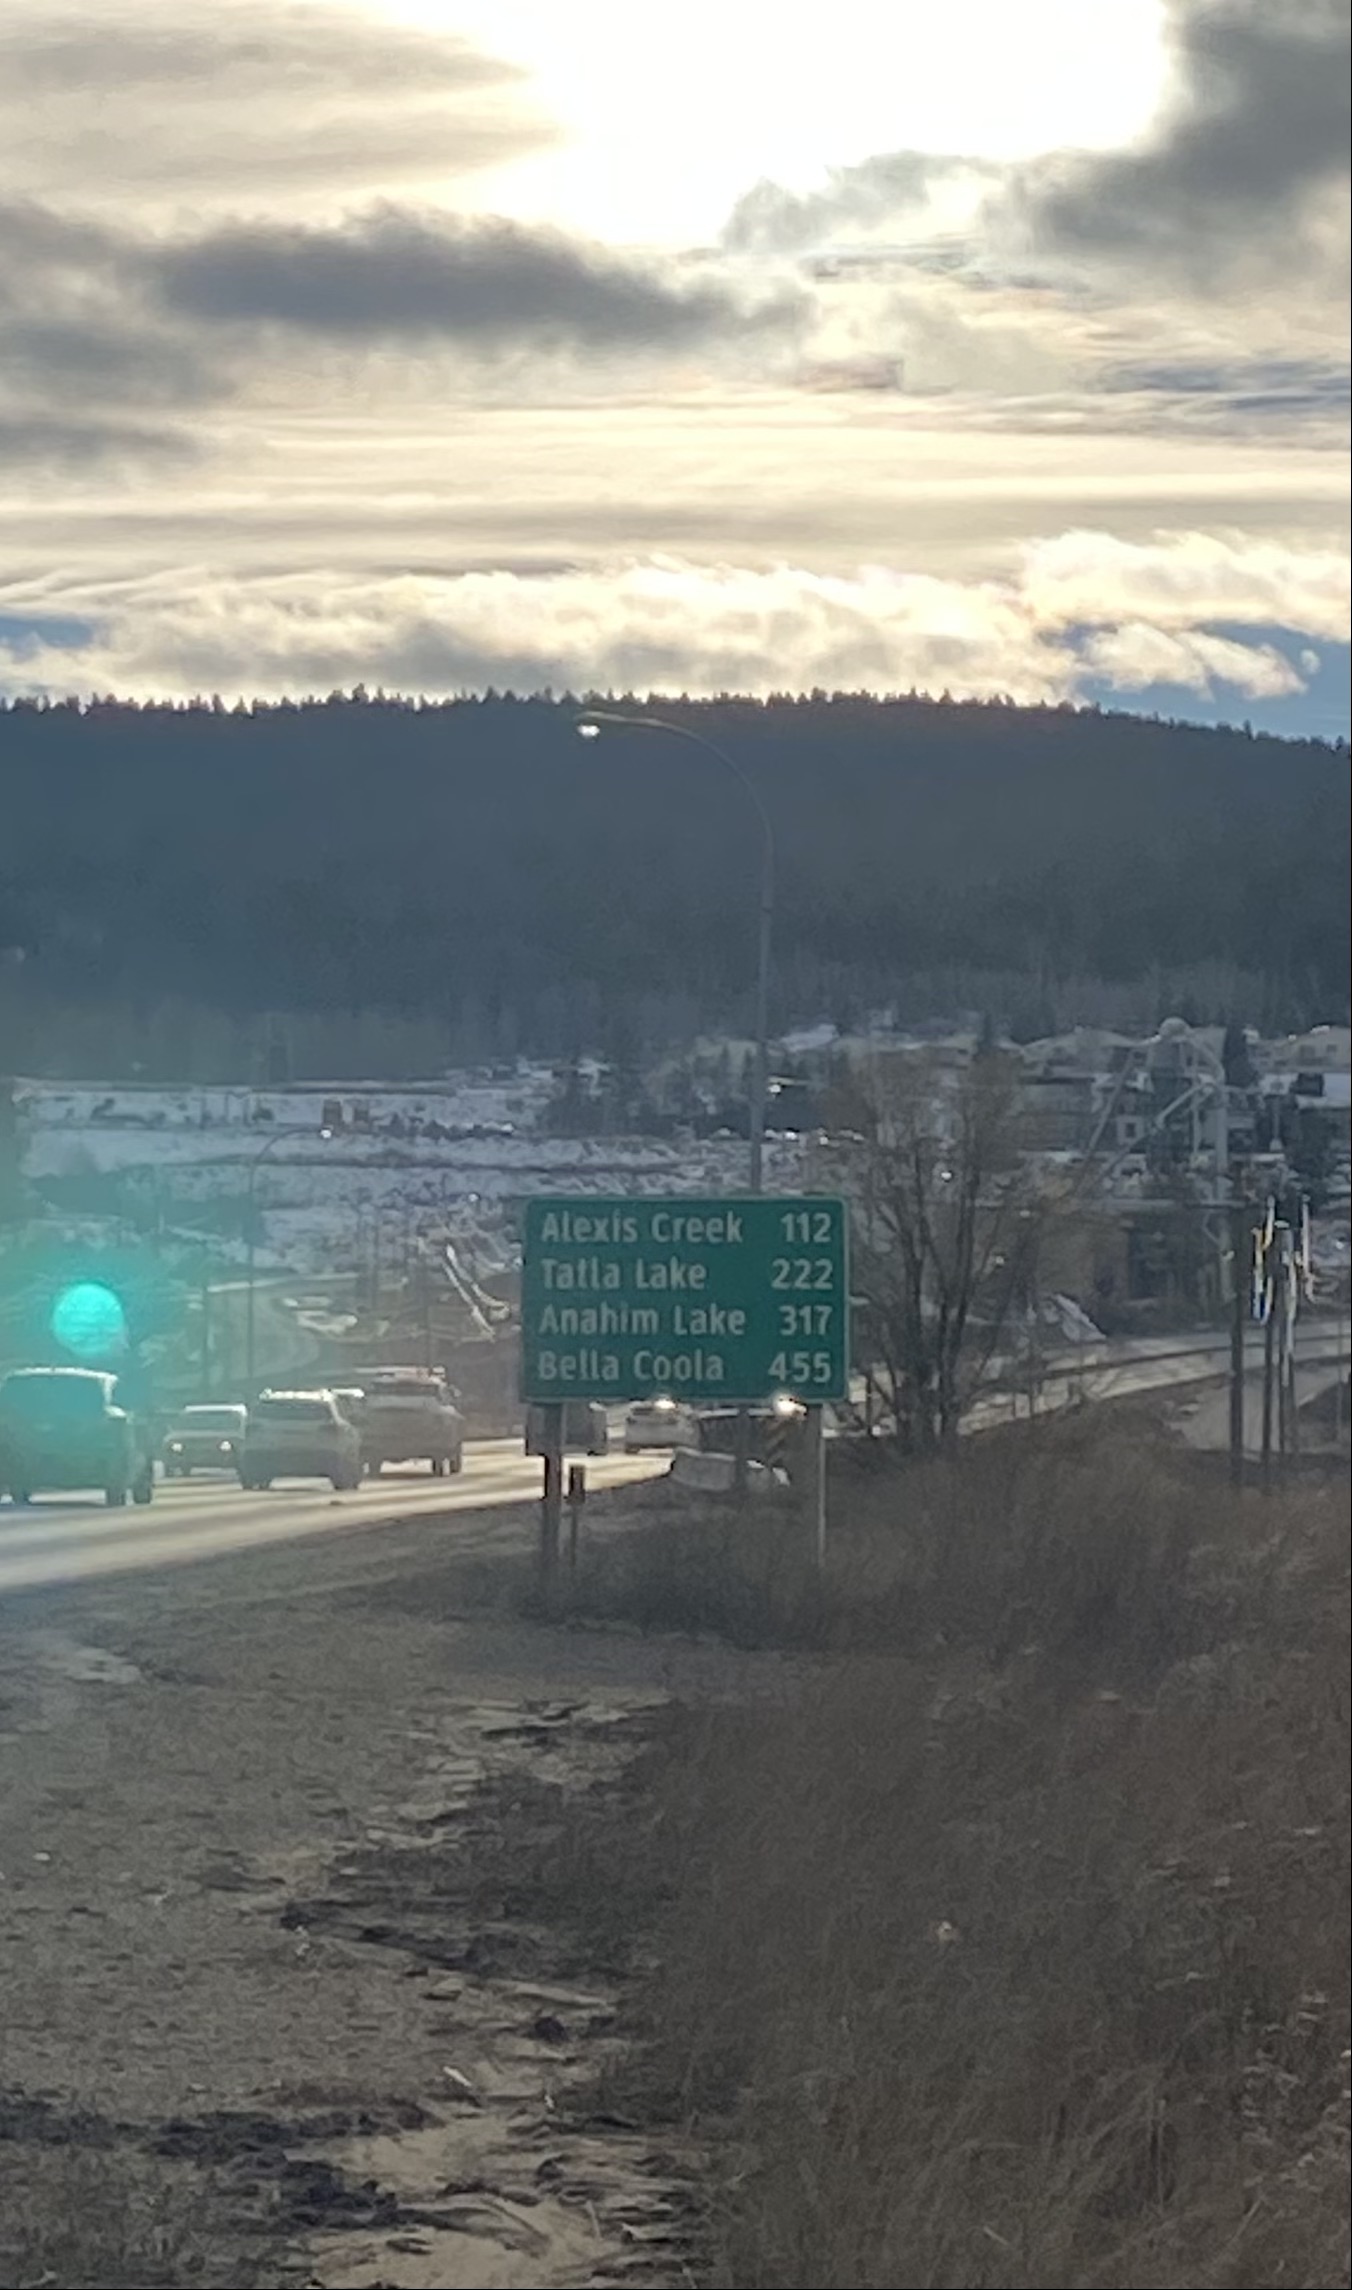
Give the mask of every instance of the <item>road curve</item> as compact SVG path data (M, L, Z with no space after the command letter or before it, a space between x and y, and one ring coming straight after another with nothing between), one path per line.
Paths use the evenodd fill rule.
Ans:
M41 1497L26 1507L0 1501L0 1594L81 1581L141 1569L189 1563L313 1535L386 1525L425 1512L476 1511L528 1501L540 1492L541 1464L524 1456L520 1438L467 1443L463 1474L449 1480L433 1479L424 1471L390 1472L354 1491L336 1494L323 1484L299 1482L249 1494L223 1475L157 1487L155 1501L147 1508L108 1509L98 1493ZM618 1454L586 1462L588 1488L615 1486L651 1476L667 1467L667 1457Z

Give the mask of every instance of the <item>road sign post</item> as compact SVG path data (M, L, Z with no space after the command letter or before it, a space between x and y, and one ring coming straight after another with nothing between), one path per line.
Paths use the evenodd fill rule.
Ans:
M815 1196L600 1198L573 1195L535 1198L525 1208L522 1289L522 1398L529 1404L557 1405L576 1398L613 1403L663 1396L696 1405L754 1406L788 1394L813 1407L849 1397L847 1215L842 1200Z
M804 1454L805 1465L804 1480L805 1505L815 1566L823 1572L826 1564L827 1528L827 1496L825 1422L823 1408L814 1405L808 1411L805 1423Z
M564 1410L561 1403L550 1403L544 1408L541 1435L541 1452L543 1460L543 1478L540 1519L539 1572L546 1593L552 1590L558 1571L563 1497L564 1445Z
M567 1469L566 1497L569 1515L568 1560L570 1570L575 1570L577 1565L581 1517L586 1498L586 1468L582 1463L571 1463Z

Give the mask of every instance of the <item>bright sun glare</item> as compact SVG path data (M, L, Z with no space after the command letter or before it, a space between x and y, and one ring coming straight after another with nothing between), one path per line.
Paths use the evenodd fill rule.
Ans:
M763 176L806 190L831 168L904 147L1011 159L1063 145L1110 146L1139 134L1159 99L1164 72L1160 0L950 0L834 0L829 13L787 11L778 0L687 0L662 15L621 0L380 0L388 16L465 37L528 70L540 105L562 128L561 147L468 187L474 204L539 217L612 240L690 243L713 238L736 199Z

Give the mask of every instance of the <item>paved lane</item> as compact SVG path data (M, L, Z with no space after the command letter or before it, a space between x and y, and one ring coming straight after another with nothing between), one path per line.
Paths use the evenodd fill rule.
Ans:
M540 1463L524 1456L519 1438L468 1443L460 1477L435 1481L424 1471L392 1473L338 1496L321 1483L302 1482L251 1495L226 1478L159 1486L153 1506L109 1511L98 1494L41 1497L24 1509L0 1500L0 1593L197 1560L310 1536L416 1518L421 1511L479 1513L533 1499L540 1491ZM1199 1383L1224 1374L1228 1340L1221 1334L1189 1344L1176 1338L1089 1350L1072 1374L1064 1361L1048 1372L1039 1399L1045 1411L1065 1404L1080 1384L1091 1400ZM586 1463L589 1488L616 1486L657 1475L669 1467L665 1454L628 1457L618 1452ZM1299 1352L1307 1366L1347 1351L1337 1324L1306 1323L1299 1332ZM502 1546L505 1526L482 1516L465 1518L466 1548ZM1009 1419L1014 1402L1003 1395L984 1400L971 1412L970 1430ZM1261 1357L1261 1335L1253 1331L1246 1347L1251 1361Z
M529 1500L540 1493L541 1463L523 1455L520 1439L467 1443L462 1475L437 1481L424 1471L390 1472L350 1493L335 1494L323 1483L300 1482L250 1494L225 1477L159 1485L151 1507L109 1510L98 1494L40 1497L24 1508L0 1501L0 1593L133 1570L184 1563L307 1536L381 1525L427 1512L479 1511ZM586 1462L588 1488L613 1486L652 1476L666 1468L667 1457L614 1454ZM500 1540L500 1530L466 1519L468 1542Z

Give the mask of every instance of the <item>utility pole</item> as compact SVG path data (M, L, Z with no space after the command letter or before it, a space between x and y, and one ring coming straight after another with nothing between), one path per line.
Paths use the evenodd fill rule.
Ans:
M200 1309L201 1329L200 1352L200 1378L202 1399L206 1401L212 1397L211 1374L211 1286L209 1266L204 1264L200 1287Z
M297 1132L293 1129L278 1129L249 1160L246 1189L245 1350L245 1380L249 1403L256 1397L256 1273L257 1179L263 1162L278 1145L296 1140ZM333 1133L329 1127L322 1126L313 1134L319 1141L330 1142Z
M1231 1288L1229 1426L1230 1480L1235 1489L1242 1488L1244 1476L1245 1390L1246 1340L1249 1300L1248 1265L1252 1244L1249 1216L1245 1208L1238 1205L1231 1210Z
M1281 1300L1280 1333L1280 1403L1281 1447L1284 1469L1296 1458L1299 1446L1299 1432L1295 1361L1296 1297L1295 1235L1291 1226L1280 1227L1283 1245L1278 1272Z
M430 1268L426 1243L420 1244L417 1258L423 1346L423 1366L429 1370L435 1365Z
M1289 1307L1284 1246L1285 1228L1279 1221L1275 1234L1277 1254L1273 1319L1274 1329L1275 1374L1276 1440L1279 1469L1284 1473L1290 1446L1290 1414L1288 1380Z
M1261 1455L1261 1482L1264 1492L1271 1491L1274 1420L1274 1405L1276 1394L1276 1335L1275 1314L1270 1309L1264 1324Z

